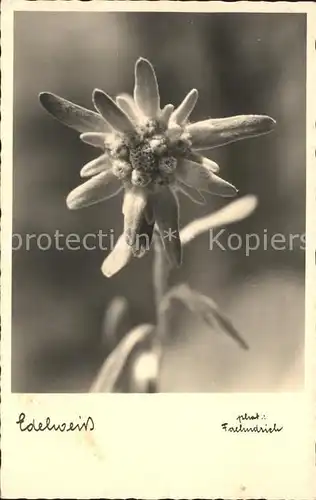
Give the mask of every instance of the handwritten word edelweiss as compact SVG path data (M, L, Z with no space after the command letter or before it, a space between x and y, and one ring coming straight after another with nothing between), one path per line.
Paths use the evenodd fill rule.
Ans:
M209 119L192 123L188 121L197 101L198 93L197 89L192 89L176 109L171 103L161 108L158 84L154 68L148 60L141 58L135 64L135 84L133 97L126 94L118 95L115 101L103 91L96 89L93 93L93 102L97 112L86 109L48 92L40 93L40 101L45 109L61 122L81 133L80 138L85 142L102 150L102 154L84 166L80 173L81 177L92 177L68 194L67 204L70 209L77 209L97 203L113 196L124 190L123 212L124 216L124 231L110 255L105 260L102 266L103 273L109 277L124 267L133 255L141 258L149 247L155 224L161 236L168 259L172 265L180 265L182 256L179 228L179 210L177 192L181 191L194 201L203 204L205 200L201 191L227 197L233 196L238 192L234 186L216 175L219 165L197 152L249 137L267 133L272 130L276 122L268 116L258 115L245 115L216 119ZM166 239L165 234L173 236Z

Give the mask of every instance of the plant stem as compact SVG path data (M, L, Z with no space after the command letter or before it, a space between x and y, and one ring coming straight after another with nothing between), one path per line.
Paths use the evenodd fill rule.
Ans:
M156 309L157 321L158 323L159 315L159 308L162 300L168 288L168 284L169 268L166 258L162 242L159 235L155 235L154 240L154 251L153 274L153 282L155 298L155 305Z
M161 370L163 348L166 332L166 319L165 315L160 308L161 303L168 289L168 280L170 268L164 252L163 244L159 235L155 233L154 238L154 251L153 274L153 281L156 316L156 324L157 326L153 341L152 347L158 358L158 367L159 365L158 374ZM158 392L158 381L157 379L155 389L149 392Z

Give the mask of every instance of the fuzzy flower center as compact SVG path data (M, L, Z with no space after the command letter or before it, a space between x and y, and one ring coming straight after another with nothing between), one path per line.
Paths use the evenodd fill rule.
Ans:
M105 149L112 161L112 165L113 173L120 179L126 181L130 181L133 185L142 187L150 185L168 185L174 182L178 160L186 155L190 150L191 144L188 136L181 127L167 129L162 127L158 121L153 120L149 120L138 127L134 133L129 135L125 134L114 133L107 137L105 141Z

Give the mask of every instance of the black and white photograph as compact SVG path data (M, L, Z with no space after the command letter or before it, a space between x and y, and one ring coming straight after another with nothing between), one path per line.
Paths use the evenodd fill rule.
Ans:
M23 439L73 431L89 437L86 444L98 454L94 431L99 427L88 398L111 405L110 393L119 393L115 405L128 403L133 395L156 412L160 398L169 397L171 412L179 396L183 412L190 397L241 399L234 410L216 411L222 438L255 439L274 440L281 453L286 424L266 410L260 398L302 398L310 386L308 350L313 305L311 291L313 266L312 217L315 187L313 140L309 135L315 121L310 89L309 35L315 10L298 1L296 9L260 2L261 7L215 2L213 7L192 2L14 2L4 10L2 50L2 146L2 305L5 342L2 359L6 366L5 387L16 403L14 430ZM234 485L236 498L248 498L253 494L272 498L268 492L247 488L248 474ZM64 413L53 402L64 396L80 401L80 411ZM158 488L157 495L198 495L209 490L179 490ZM72 496L78 490L60 489L41 493ZM210 485L209 495L225 495ZM115 412L112 406L108 417L115 423ZM40 406L43 395L50 410ZM139 496L143 490L135 490L129 494ZM307 487L307 471L301 483ZM109 429L104 409L104 426ZM125 475L123 466L115 472Z
M297 391L304 385L305 208L306 76L306 18L305 14L223 13L188 13L114 12L94 13L18 12L14 21L13 199L12 282L12 391L17 392L131 392L186 392Z

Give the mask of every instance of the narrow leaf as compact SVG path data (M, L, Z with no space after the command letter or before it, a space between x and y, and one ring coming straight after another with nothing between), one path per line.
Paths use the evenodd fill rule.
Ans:
M247 195L239 199L230 203L223 208L207 216L192 221L181 230L180 235L181 241L183 245L189 242L199 235L217 227L231 224L241 220L251 215L257 206L258 200L256 196L252 195Z
M226 317L223 313L216 309L213 313L221 330L225 331L225 332L233 338L243 349L248 350L249 348L248 344L246 343L232 323L229 318Z
M249 347L228 318L221 312L215 302L210 298L192 289L186 284L180 284L173 288L166 294L162 304L162 312L165 312L170 305L171 300L174 299L180 300L193 314L210 326L212 329L226 333L237 342L240 347L247 350Z
M97 392L108 393L117 391L120 378L123 374L129 360L133 353L142 346L147 347L147 343L154 330L154 326L150 324L143 324L134 328L127 334L110 354L105 361L96 379L92 385L90 392Z

